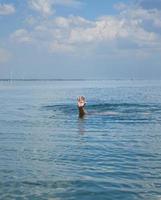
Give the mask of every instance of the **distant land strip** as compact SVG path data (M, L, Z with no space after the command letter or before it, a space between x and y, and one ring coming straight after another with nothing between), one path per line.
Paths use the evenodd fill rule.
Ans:
M145 81L152 81L157 80L157 81L161 80L161 79L145 79L139 78L141 79L137 78L119 78L99 79L95 78L97 79L89 79L91 78L85 79L66 79L62 78L61 80L61 78L55 79L53 78L49 79L43 78L45 79L39 78L41 79L37 78L28 78L24 79L20 78L16 79L4 78L0 78L0 82L7 81L5 82L18 81L109 81L107 80L112 81L112 80L115 81L138 81L136 80Z
M0 79L0 81L86 81L91 79Z

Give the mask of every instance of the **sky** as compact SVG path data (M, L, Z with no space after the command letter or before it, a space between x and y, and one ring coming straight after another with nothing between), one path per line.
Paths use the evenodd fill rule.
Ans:
M99 78L108 79L161 79L161 0L22 0L0 0L0 78L16 78L77 79Z

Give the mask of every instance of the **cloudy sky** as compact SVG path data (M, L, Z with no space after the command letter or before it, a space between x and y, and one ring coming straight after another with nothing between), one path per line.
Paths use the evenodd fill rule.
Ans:
M7 78L11 76L14 78L108 78L133 78L156 79L161 78L161 0L67 0L0 0L0 78Z

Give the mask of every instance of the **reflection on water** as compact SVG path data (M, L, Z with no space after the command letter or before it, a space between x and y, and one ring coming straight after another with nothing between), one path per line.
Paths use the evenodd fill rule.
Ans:
M78 132L80 135L84 135L85 131L85 116L84 116L80 118L79 116L78 121Z
M143 199L148 200L161 198L161 107L161 82L133 81L110 81L62 82L12 82L12 86L8 83L0 83L0 195L0 199L8 200L19 199L30 199L34 200L53 199L75 199L80 200L85 199L92 200L121 199L125 200L132 199L138 200ZM88 114L83 118L79 118L76 103L76 97L82 94L87 97L88 103L86 107Z

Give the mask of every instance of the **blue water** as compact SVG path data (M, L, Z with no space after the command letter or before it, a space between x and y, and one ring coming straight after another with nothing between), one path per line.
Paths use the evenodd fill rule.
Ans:
M116 199L131 200L135 199L156 200L161 199L161 81L122 81L26 81L0 82L0 199L5 200L97 200ZM79 119L76 104L76 97L83 94L87 99L86 109L89 113L83 119Z

